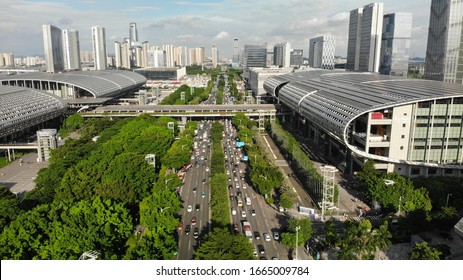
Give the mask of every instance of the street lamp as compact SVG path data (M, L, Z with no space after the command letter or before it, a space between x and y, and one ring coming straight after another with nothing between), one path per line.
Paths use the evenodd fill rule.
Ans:
M169 207L161 208L160 213L161 211L161 213L165 210L169 209L171 206L167 206Z
M154 171L156 171L156 154L147 154L145 157L145 159L146 163L154 166Z
M402 196L400 196L399 198L398 213L399 218L400 217L401 211L401 204Z
M296 260L298 260L298 231L300 230L300 226L296 226L295 230L296 228Z
M176 178L169 178L171 179L166 179L165 182L165 188L167 188L167 182Z
M256 155L254 155L255 161L255 165L256 163Z
M448 204L450 196L452 196L452 195L450 192L448 195L447 193L446 206L444 207L448 207Z

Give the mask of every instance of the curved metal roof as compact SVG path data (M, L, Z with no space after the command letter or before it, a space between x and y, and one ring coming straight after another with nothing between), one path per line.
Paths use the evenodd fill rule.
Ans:
M0 81L46 81L62 83L84 89L90 93L96 98L109 97L114 97L119 95L122 93L138 87L142 85L146 82L146 78L139 74L130 71L112 70L103 70L101 71L77 71L61 73L53 73L37 72L13 75L4 77L0 77Z
M66 103L61 98L43 91L28 88L8 86L0 86L0 137L3 137L12 133L15 131L38 124L47 120L52 119L62 114L68 107Z
M427 80L410 79L369 73L337 72L328 71L309 71L296 74L289 74L271 78L263 84L280 91L269 92L278 97L283 104L296 111L302 116L319 124L328 132L340 140L346 141L345 136L349 123L357 117L371 111L423 101L455 97L463 97L463 85Z

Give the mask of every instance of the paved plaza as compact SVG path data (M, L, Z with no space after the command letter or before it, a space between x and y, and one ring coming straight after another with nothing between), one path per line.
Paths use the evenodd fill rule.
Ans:
M32 190L35 186L34 180L37 175L38 171L42 168L48 167L48 162L37 162L38 154L35 152L24 155L15 160L8 165L0 169L0 185L5 185L14 193L20 198L22 198L26 192Z

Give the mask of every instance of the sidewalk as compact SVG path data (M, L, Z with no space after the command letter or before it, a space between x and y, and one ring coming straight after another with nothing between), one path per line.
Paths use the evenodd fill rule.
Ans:
M0 169L0 185L4 185L9 188L11 192L15 193L20 199L23 197L26 192L32 190L35 186L34 180L38 173L39 169L48 167L49 162L37 162L37 158L38 156L36 152L32 152L21 157L12 162L8 165Z

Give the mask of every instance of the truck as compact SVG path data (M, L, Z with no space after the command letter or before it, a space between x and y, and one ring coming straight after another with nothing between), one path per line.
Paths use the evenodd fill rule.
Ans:
M250 239L252 239L252 232L250 223L247 221L243 221L243 229L246 236L247 237Z

